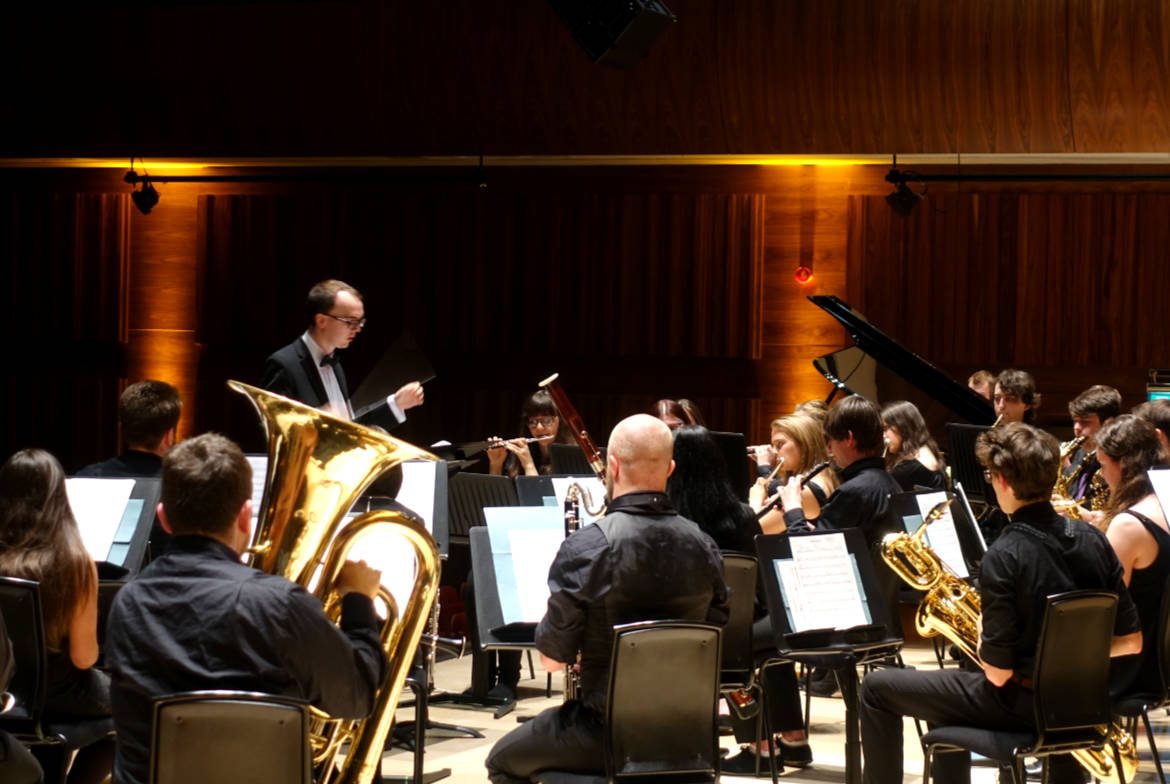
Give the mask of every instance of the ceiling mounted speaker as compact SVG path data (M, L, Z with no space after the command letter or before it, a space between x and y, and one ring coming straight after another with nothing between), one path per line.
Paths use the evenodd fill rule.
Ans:
M600 64L627 70L646 57L651 47L667 28L677 20L671 11L659 0L549 0L577 42L591 59Z

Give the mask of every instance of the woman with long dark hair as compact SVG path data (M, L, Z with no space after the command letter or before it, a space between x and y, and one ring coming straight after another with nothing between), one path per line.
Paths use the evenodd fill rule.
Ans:
M569 427L562 427L558 411L548 391L544 389L538 389L527 398L522 405L520 431L528 435L508 440L500 440L498 444L488 449L489 473L514 477L522 474L533 476L551 473L551 452L549 445L553 443L574 443ZM528 437L540 440L528 442Z
M754 511L736 497L731 487L723 454L706 428L694 425L683 425L674 430L674 470L667 482L667 496L681 515L695 522L724 551L755 552L753 537L762 532ZM768 704L773 730L781 735L779 761L790 766L803 766L811 763L811 751L807 743L794 668L790 665L769 668L767 672ZM770 622L762 600L757 599L757 619L753 625L753 644L761 657L775 651ZM723 762L724 773L752 773L756 768L756 752L751 745L745 745L740 754ZM731 719L736 738L741 743L748 744L755 739L756 718L732 715Z
M57 719L106 717L110 715L109 677L94 668L99 653L97 633L97 573L94 561L87 552L66 495L64 471L54 456L41 449L25 449L13 454L0 468L0 575L39 581L47 656L46 717ZM109 772L112 766L112 746L104 741L82 750L70 771L69 781L87 781ZM40 758L46 769L46 780L52 780L51 765L65 763L54 755Z
M753 510L737 498L732 489L724 456L707 429L696 425L683 425L674 430L674 450L675 470L668 479L667 493L672 503L681 515L693 521L714 540L721 550L754 552L753 536L761 532Z
M1155 693L1159 685L1156 635L1161 602L1170 572L1170 527L1148 477L1147 469L1159 464L1160 444L1154 427L1147 420L1131 415L1122 415L1105 424L1095 435L1101 476L1110 488L1110 504L1106 512L1106 535L1113 547L1124 570L1124 579L1138 610L1142 625L1143 647L1141 653L1113 660L1111 690L1115 696L1138 691Z
M908 401L894 401L883 407L881 414L887 448L886 455L887 470L905 491L913 491L917 486L939 491L946 488L946 480L941 455L918 408Z

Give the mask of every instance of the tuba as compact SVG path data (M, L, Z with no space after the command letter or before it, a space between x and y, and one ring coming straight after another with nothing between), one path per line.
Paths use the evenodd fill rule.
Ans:
M881 547L883 559L898 576L914 588L928 592L921 601L915 619L916 629L924 638L940 634L957 646L974 661L982 666L978 651L978 624L981 613L981 600L977 592L952 572L922 540L928 525L941 517L954 499L948 499L933 507L918 530L912 534L904 533L888 534L883 539ZM1115 747L1121 760L1123 777L1118 777L1114 759L1103 750L1079 750L1071 754L1094 778L1109 784L1133 781L1140 764L1133 738L1115 722L1103 731L1107 743Z
M250 551L252 566L301 584L321 599L327 615L336 621L340 614L340 599L332 589L351 549L363 534L376 529L391 530L411 544L418 565L410 598L400 617L392 596L383 588L379 596L391 610L380 636L390 664L387 677L376 693L373 710L367 718L356 722L333 719L313 708L312 736L314 764L325 771L320 781L332 784L370 784L374 779L403 685L438 589L440 565L436 544L424 527L397 512L380 511L365 513L342 528L348 510L372 481L386 470L409 459L438 460L434 455L388 435L329 415L296 401L235 381L228 381L228 387L248 397L259 414L268 440L268 467L264 494ZM343 746L349 749L338 770L335 763Z

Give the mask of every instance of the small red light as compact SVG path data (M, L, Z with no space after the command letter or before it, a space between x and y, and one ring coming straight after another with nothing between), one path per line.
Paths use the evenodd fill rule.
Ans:
M812 269L802 265L796 268L794 276L797 283L804 284L811 282L812 278Z

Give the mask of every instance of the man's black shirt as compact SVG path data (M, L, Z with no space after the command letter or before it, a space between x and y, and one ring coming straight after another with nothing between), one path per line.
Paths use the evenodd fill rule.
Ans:
M77 472L74 476L81 477L119 478L136 477L157 477L161 475L162 463L162 458L156 454L139 450L129 449L120 455L101 462L88 465Z
M581 651L581 702L600 713L604 708L615 624L656 619L691 619L724 625L728 616L728 595L722 572L722 556L714 542L695 523L677 514L664 493L642 492L623 495L609 503L607 517L567 537L549 570L550 596L546 613L536 631L536 647L548 657L571 664Z
M903 491L885 469L884 460L878 456L858 459L838 472L841 483L823 506L820 516L814 521L818 530L839 530L856 527L861 528L870 547L876 546L884 535L894 529L889 512L889 496ZM810 527L800 507L785 511L784 519L790 532L808 531Z
M369 597L351 593L343 598L340 629L327 619L318 600L298 585L244 565L229 547L211 538L179 535L165 555L154 561L118 593L109 616L106 657L111 679L111 700L118 739L114 776L115 784L140 784L148 779L152 700L172 693L206 689L246 690L302 698L337 717L361 717L367 714L388 666L378 635L378 620Z
M1120 636L1140 631L1140 621L1137 610L1124 583L1122 567L1104 534L1085 522L1066 519L1056 514L1050 503L1044 501L1023 506L1010 516L1011 522L988 549L983 558L980 591L982 603L983 633L979 655L987 663L1000 668L1014 670L1023 677L1031 677L1047 596L1080 589L1099 589L1115 592L1119 596L1114 635Z

